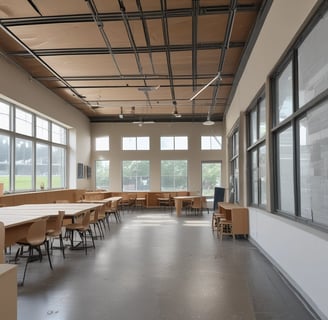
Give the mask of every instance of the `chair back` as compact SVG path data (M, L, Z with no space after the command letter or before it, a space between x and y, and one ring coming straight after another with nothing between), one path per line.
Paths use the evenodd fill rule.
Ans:
M4 247L5 241L5 230L3 222L0 222L0 264L3 264L5 261Z
M69 203L69 200L56 200L55 203Z
M65 211L58 211L58 215L54 226L54 233L60 233L62 228L63 221L65 213Z
M118 201L116 200L115 200L111 202L111 208L110 209L114 211L117 210L118 205Z
M28 232L26 238L27 242L32 245L39 245L43 243L45 241L46 237L46 219L41 219L32 223L28 230Z
M195 197L197 198L193 198L192 204L192 208L197 209L201 209L202 207L202 197Z
M82 220L82 226L85 228L89 228L91 213L91 211L89 211L85 212L85 213Z

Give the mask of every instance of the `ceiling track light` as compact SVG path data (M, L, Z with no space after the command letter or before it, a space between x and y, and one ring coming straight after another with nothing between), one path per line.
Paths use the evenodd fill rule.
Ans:
M174 117L179 118L182 116L182 115L178 113L177 106L177 105L176 101L173 101L174 109L173 113L172 113Z
M216 123L210 119L210 113L208 113L206 121L203 122L203 125L210 126L210 125L214 125Z
M124 117L123 111L123 107L120 107L120 113L118 117L121 119L125 118Z

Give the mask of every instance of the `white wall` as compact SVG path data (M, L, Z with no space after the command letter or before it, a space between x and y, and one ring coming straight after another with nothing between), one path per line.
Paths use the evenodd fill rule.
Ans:
M200 151L200 135L223 135L224 131L222 123L217 123L212 126L205 126L200 123L191 123L162 123L148 124L141 127L135 124L129 123L91 123L92 141L94 145L94 138L105 135L110 136L110 152L95 152L92 159L94 165L95 160L106 159L110 159L110 190L115 191L122 191L121 164L121 160L150 160L150 175L151 179L150 184L151 191L160 191L160 161L165 159L180 160L178 159L188 160L189 180L189 189L191 192L200 193L201 189L201 160L222 160L222 171L225 172L225 144L222 151ZM189 151L160 151L160 136L180 136L185 135L189 137ZM150 151L122 151L121 141L123 136L150 136Z
M0 83L0 97L18 104L22 106L31 108L50 118L59 122L70 128L70 160L68 165L69 177L69 188L89 188L90 180L84 179L76 180L76 163L81 162L85 164L90 164L91 141L90 134L90 126L89 119L76 109L48 90L19 67L8 61L5 57L0 55L0 68L1 72Z
M328 319L328 305L327 301L328 287L328 235L285 218L260 210L250 208L250 237L263 251L268 257L290 281L299 292L323 319ZM226 117L226 134L230 131L235 123L239 119L241 112L245 111L262 86L266 84L268 76L277 64L309 16L317 1L313 0L274 0L271 8L257 42L252 52L248 63ZM240 178L241 186L246 184L246 170ZM244 157L244 166L247 157Z
M278 268L290 282L324 320L328 318L328 305L327 301L328 285L328 234L272 214L254 208L250 208L250 237L263 251L268 257Z

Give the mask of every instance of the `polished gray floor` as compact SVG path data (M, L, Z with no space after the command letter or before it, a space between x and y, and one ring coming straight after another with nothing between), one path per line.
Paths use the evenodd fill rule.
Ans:
M200 217L180 217L164 212L144 210L132 213L124 213L122 224L111 223L111 231L106 233L106 240L96 240L96 250L90 249L87 256L81 251L66 250L67 258L63 259L59 251L54 251L53 257L54 271L50 270L47 259L43 259L42 263L34 262L29 265L24 287L18 287L18 320L43 320L47 319L66 320L157 320L191 320L195 319L212 320L247 320L256 319L260 320L279 319L298 320L315 319L294 294L263 255L248 240L226 238L221 241L212 233L210 223L211 216L206 214ZM23 260L18 264L18 282L23 270Z

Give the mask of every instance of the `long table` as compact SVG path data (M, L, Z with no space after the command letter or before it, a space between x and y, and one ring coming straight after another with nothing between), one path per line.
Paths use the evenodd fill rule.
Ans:
M49 203L47 204L29 204L17 206L3 207L0 208L0 221L4 222L5 232L5 246L10 246L26 236L29 226L35 221L41 218L49 218L57 216L59 211L65 211L65 217L69 217L73 219L87 211L95 209L102 204L96 203Z

